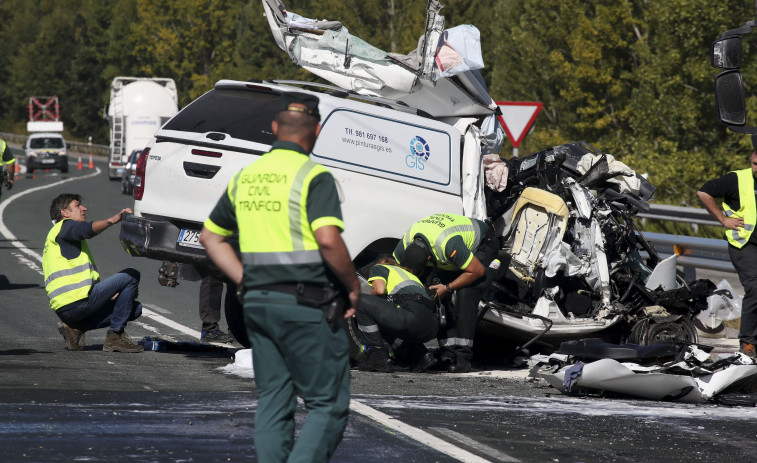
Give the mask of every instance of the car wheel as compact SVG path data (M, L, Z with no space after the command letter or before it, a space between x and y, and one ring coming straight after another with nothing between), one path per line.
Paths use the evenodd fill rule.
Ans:
M224 306L226 321L229 327L230 332L234 337L243 347L247 348L251 347L251 343L248 337L243 313L243 307L236 296L236 285L228 282L226 289L226 294Z
M34 168L27 168L27 172L30 173L34 173L36 169Z
M61 173L68 173L69 169L69 167L67 163L61 167Z

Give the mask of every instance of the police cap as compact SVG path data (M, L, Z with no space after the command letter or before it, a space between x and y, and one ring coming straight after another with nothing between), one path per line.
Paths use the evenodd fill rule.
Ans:
M303 112L314 117L320 122L320 114L318 108L319 100L317 96L298 92L288 92L281 95L280 106L280 111L292 111ZM305 106L303 108L297 105Z

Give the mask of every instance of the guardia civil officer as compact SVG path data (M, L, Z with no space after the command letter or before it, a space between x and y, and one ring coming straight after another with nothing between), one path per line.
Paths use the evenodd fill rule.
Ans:
M7 175L6 183L8 191L14 186L15 164L16 160L6 142L2 139L0 139L0 178ZM1 191L3 185L0 184L0 195L2 190Z
M392 372L394 368L390 357L388 344L392 344L396 354L404 353L411 370L422 372L437 363L433 354L427 352L423 344L437 337L439 324L436 314L436 305L424 286L414 273L419 273L423 268L423 263L415 269L404 268L397 265L394 259L389 258L381 260L370 269L368 281L372 286L371 296L364 295L355 316L358 328L362 334L362 339L368 348L367 359L358 364L358 369L364 371Z
M414 268L419 265L427 265L426 281L435 276L439 278L428 287L440 298L445 299L453 292L457 292L455 304L449 309L445 327L441 327L437 338L442 352L442 359L447 365L448 372L463 373L471 371L472 347L477 325L479 301L491 283L493 272L487 270L489 265L497 256L498 248L492 228L484 222L456 214L438 213L419 220L406 232L394 250L394 256L403 267Z
M125 269L101 281L93 256L86 241L121 221L123 213L132 213L127 207L111 217L91 222L86 221L87 207L81 203L81 195L65 193L54 198L50 207L50 216L54 223L44 242L43 261L44 282L50 306L61 320L58 327L68 349L73 351L84 350L85 331L108 327L103 351L135 353L143 351L143 347L134 343L125 333L124 329L128 321L135 320L141 315L142 305L136 300L141 273L132 268Z
M335 182L329 170L308 158L320 131L317 96L294 92L283 95L281 109L271 127L277 139L270 151L234 176L204 225L200 240L215 264L237 285L243 285L244 316L252 345L253 363L259 399L255 420L255 448L259 462L324 462L333 454L346 427L349 403L349 347L346 335L333 316L333 304L323 302L331 299L331 285L343 286L351 306L338 317L351 318L359 304L359 284L348 252L340 234L344 226ZM297 395L302 396L308 413L297 440L293 443ZM226 238L239 228L240 260Z
M757 205L755 185L757 170L757 141L753 135L752 140L754 149L749 156L750 167L730 172L718 178L706 182L697 193L700 200L709 213L725 227L725 237L728 242L729 256L737 272L745 293L743 301L739 336L741 352L753 358L757 356L755 349L757 342L757 234L753 233L757 220ZM714 198L723 198L720 209Z

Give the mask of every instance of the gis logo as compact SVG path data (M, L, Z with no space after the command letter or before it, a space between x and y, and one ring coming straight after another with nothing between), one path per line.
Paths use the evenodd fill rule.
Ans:
M430 149L428 144L421 136L415 136L410 143L410 154L406 156L405 161L407 167L421 170L425 170L425 164L428 160L430 156Z

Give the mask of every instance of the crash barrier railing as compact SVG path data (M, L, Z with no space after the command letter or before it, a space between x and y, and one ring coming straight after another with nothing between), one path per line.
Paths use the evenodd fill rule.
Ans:
M85 142L67 141L70 146L70 150L76 153L89 154L90 152L94 155L103 156L107 156L109 152L109 146L107 145L89 144ZM0 138L13 145L19 145L23 146L26 142L28 135L22 135L0 132Z
M685 267L707 269L726 272L736 272L729 258L727 242L723 239L716 239L644 232L645 237L662 257L667 257L678 251L678 265ZM689 223L695 225L701 225L722 226L705 209L667 205L651 204L649 211L637 213L637 217L644 219L650 219L673 222Z
M667 221L680 222L701 225L709 225L720 226L720 223L715 220L705 209L667 205L654 204L650 204L650 209L646 212L638 212L636 217Z
M723 239L717 239L644 232L644 236L652 245L661 258L665 258L675 253L678 254L677 265L685 267L713 270L732 273L736 273L728 253L728 243Z

